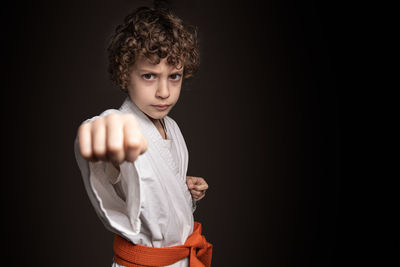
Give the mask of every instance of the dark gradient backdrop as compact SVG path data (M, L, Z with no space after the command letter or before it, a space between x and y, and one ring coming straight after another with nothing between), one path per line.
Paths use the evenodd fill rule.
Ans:
M344 266L343 260L350 252L345 215L342 211L343 182L341 172L341 101L338 93L344 49L342 7L334 2L322 4L318 1L246 1L171 1L175 12L187 22L198 26L201 49L201 66L197 76L185 84L179 102L170 115L179 123L190 153L189 175L204 176L211 187L195 213L196 220L202 222L207 239L214 244L213 266ZM114 28L129 11L151 1L15 1L12 5L2 4L2 30L3 88L3 130L8 133L3 143L8 160L3 168L3 206L5 210L7 247L4 266L110 266L112 258L112 234L107 232L97 217L86 195L74 157L73 144L77 128L82 121L107 109L119 107L125 96L108 80L106 50L107 42Z

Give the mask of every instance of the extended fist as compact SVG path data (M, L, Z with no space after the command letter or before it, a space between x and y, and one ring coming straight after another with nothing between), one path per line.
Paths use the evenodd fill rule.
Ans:
M136 118L131 114L111 114L104 117L100 117L93 121L84 123L78 128L78 137L80 153L86 159L92 161L97 161L99 160L112 162L116 167L124 161L134 162L140 154L144 153L147 149L148 144L146 139L141 132Z

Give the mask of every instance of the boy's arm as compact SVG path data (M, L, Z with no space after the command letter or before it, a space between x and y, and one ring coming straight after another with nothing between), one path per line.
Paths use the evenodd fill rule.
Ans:
M85 121L78 130L78 134L75 141L75 156L83 178L84 184L90 200L102 222L103 222L107 229L122 236L128 237L130 233L138 234L140 230L140 209L143 199L140 193L140 181L137 170L134 164L126 164L126 161L132 162L137 159L139 154L146 150L147 146L147 141L141 132L138 123L135 127L135 116L131 114L127 114L117 110L108 110L97 116ZM122 144L119 150L109 150L109 141L115 140L112 136L119 135L123 137L119 140ZM120 172L112 163L119 164L114 154L119 153L124 154L123 161ZM139 145L135 147L126 146L129 137L136 137L139 141ZM129 168L129 179L126 179L122 174ZM124 188L121 187L122 183L120 182L122 179L129 180ZM129 187L129 201L124 190ZM99 147L106 150L99 154ZM90 153L85 154L84 149L90 150ZM129 157L130 153L137 155L136 157ZM128 130L134 128L135 132ZM125 229L129 229L128 233Z

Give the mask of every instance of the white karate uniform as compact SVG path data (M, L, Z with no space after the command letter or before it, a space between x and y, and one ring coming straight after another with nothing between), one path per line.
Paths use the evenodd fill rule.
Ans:
M138 121L141 130L148 141L148 150L133 163L125 162L121 164L119 173L110 163L103 162L95 163L87 161L80 155L77 140L75 144L75 154L89 198L97 213L107 229L129 240L133 243L153 247L166 247L184 244L187 238L193 231L193 213L195 206L186 184L186 176L188 164L188 152L184 139L178 126L174 120L168 116L164 118L167 140L163 139L155 126L150 120L128 97L119 109L106 110L99 116L104 116L114 113L132 113ZM189 263L188 257L170 266L179 267L187 267ZM121 266L114 262L112 266ZM95 120L97 116L89 120Z

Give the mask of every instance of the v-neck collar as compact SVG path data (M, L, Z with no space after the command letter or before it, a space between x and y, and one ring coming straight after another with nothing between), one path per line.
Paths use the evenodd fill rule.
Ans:
M169 140L169 136L166 125L165 126L165 122L164 118L160 119L159 121L164 131L166 138L163 140Z
M175 161L171 152L165 145L166 140L170 140L171 143L174 139L172 135L173 133L168 129L169 125L164 119L164 125L167 139L163 139L161 135L156 126L136 105L128 96L127 98L121 106L120 111L128 113L133 113L136 117L139 123L139 125L144 135L148 138L149 144L154 144L155 149L156 149L165 161L174 174L176 168L178 170L178 174L180 173L179 162L175 162Z
M160 140L164 140L161 135L156 126L147 116L144 112L139 109L133 101L132 102L128 96L120 108L121 111L135 114L139 123L139 124L142 129L151 140L159 142ZM168 135L166 132L167 137L168 139Z

